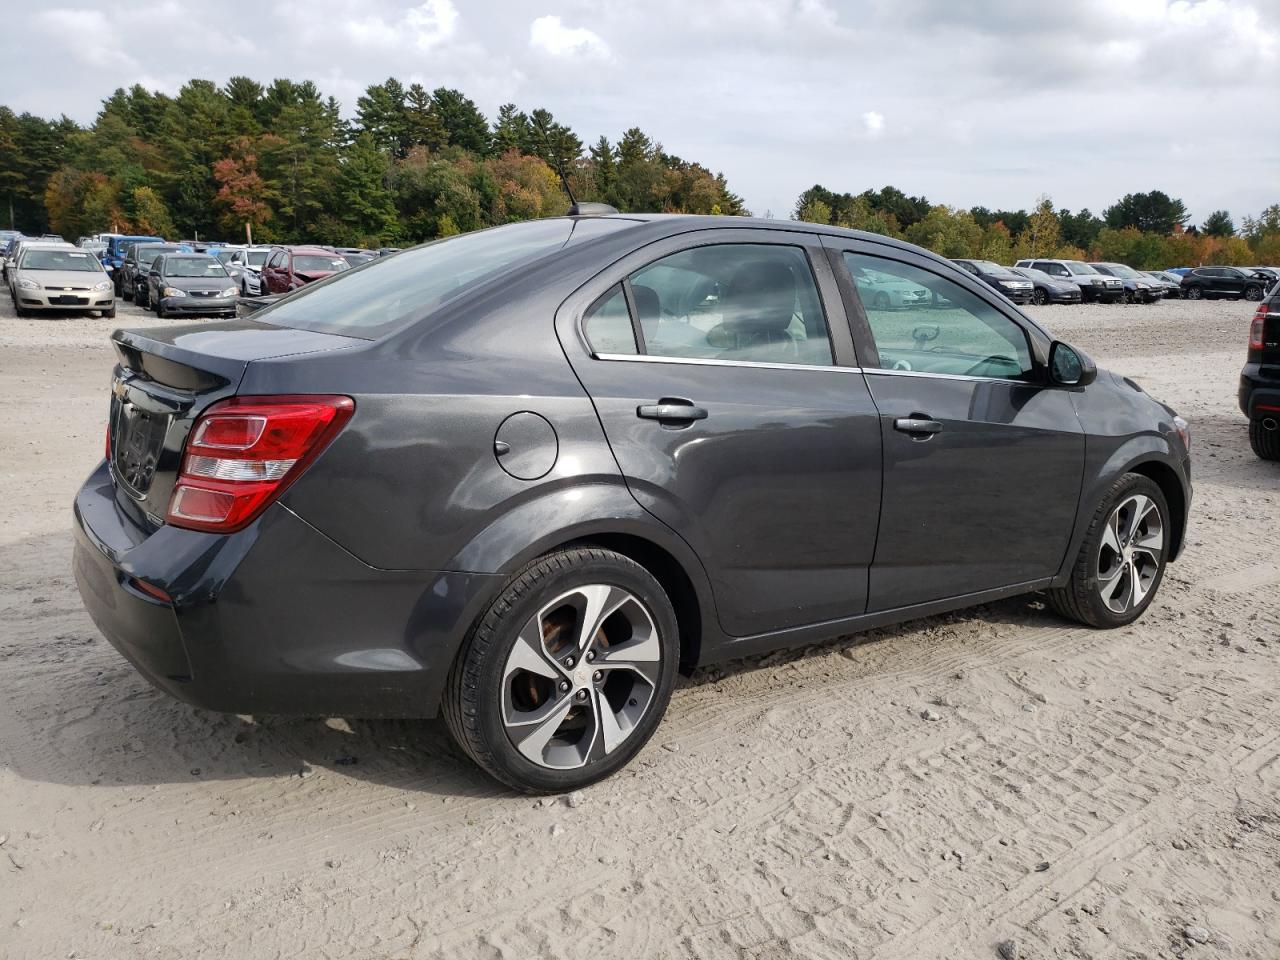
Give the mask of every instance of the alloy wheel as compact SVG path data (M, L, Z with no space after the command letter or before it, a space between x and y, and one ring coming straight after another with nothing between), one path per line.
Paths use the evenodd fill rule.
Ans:
M1245 289L1244 294L1244 298L1248 301L1256 302L1262 300L1263 292L1260 287L1254 286L1250 286Z
M1200 300L1203 295L1202 290L1198 287L1192 287L1187 290L1186 297L1189 299L1196 300Z
M662 647L654 618L643 602L628 590L605 584L590 584L570 590L545 605L521 628L503 669L501 719L512 744L528 761L552 769L577 769L612 752L632 734L654 701L662 671Z
M1098 589L1103 603L1114 613L1123 615L1143 603L1157 578L1163 561L1164 525L1160 510L1155 502L1143 494L1134 494L1121 500L1108 518L1099 549L1098 562Z

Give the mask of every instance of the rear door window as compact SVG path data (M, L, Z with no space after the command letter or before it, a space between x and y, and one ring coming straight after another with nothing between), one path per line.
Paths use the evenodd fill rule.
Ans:
M802 247L762 244L717 244L697 247L667 256L635 272L628 281L646 353L657 356L728 361L832 366L833 356L828 328L812 270Z
M584 332L593 353L597 355L634 355L638 353L630 314L622 286L617 284L588 310L584 323Z

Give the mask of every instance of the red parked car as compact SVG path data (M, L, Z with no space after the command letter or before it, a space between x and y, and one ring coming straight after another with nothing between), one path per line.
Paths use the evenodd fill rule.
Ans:
M281 246L274 249L261 269L261 291L263 295L273 295L287 293L310 282L322 279L351 267L340 254L319 247L297 246L287 247Z

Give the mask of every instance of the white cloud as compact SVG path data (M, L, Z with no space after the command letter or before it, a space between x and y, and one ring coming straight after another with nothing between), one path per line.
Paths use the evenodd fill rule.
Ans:
M376 15L347 19L341 25L344 32L353 42L362 47L383 48L413 47L420 50L431 50L452 39L456 34L460 15L451 0L427 0L419 5L408 9L398 20L390 21Z
M138 62L124 52L121 36L114 23L102 11L54 8L38 12L35 19L37 27L55 44L63 46L72 58L92 67L120 66L132 70L138 69Z
M861 114L861 119L864 131L867 137L872 138L877 138L884 132L885 124L885 118L882 113L875 111L868 111Z
M530 33L530 47L554 57L569 58L607 59L611 56L610 48L598 34L586 28L565 26L559 16L547 15L532 21Z

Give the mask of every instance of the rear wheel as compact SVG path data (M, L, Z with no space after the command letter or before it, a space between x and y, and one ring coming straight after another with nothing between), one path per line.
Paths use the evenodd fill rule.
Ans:
M1258 418L1250 421L1249 434L1250 444L1255 454L1262 459L1273 461L1280 460L1280 418Z
M1143 475L1130 473L1120 477L1102 498L1082 544L1067 585L1047 592L1050 606L1061 615L1093 627L1108 628L1122 626L1137 620L1151 603L1162 580L1172 533L1166 500L1158 485Z
M657 581L642 567L618 553L596 548L581 548L549 554L521 570L482 617L461 649L447 680L442 713L455 740L478 765L504 784L528 792L560 792L584 786L621 769L643 746L657 726L668 704L679 657L678 629L672 605Z

